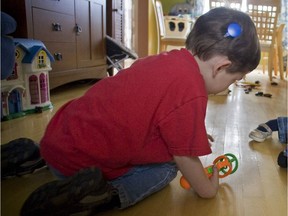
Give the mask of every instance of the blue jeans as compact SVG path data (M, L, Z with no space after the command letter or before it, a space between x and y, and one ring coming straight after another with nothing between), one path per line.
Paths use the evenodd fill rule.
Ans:
M122 176L109 182L112 186L118 189L120 201L121 203L120 209L123 209L133 205L156 192L160 191L162 189L166 186L176 177L178 169L174 162L168 162L170 163L152 164L148 165L136 166L128 172ZM49 166L52 173L57 177L61 179L67 178L57 170L50 166Z
M288 117L279 117L277 118L278 128L278 137L280 142L283 143L287 143L287 135L288 127L288 123L287 121Z
M110 182L113 186L118 189L121 203L121 209L128 207L135 204L140 201L154 193L161 190L166 186L176 177L178 169L175 163L170 162L170 163L155 164L139 166L132 168L129 172L122 176Z

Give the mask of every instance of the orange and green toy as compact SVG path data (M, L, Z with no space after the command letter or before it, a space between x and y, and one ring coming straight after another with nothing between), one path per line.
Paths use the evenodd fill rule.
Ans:
M213 161L213 165L209 166L204 169L205 171L205 172L209 178L212 176L213 172L213 167L216 166L219 172L219 178L223 178L229 175L234 173L238 168L238 161L235 155L231 154L232 153L227 153L227 154L219 156ZM187 180L186 180L183 175L180 179L180 185L185 189L189 190L191 187Z

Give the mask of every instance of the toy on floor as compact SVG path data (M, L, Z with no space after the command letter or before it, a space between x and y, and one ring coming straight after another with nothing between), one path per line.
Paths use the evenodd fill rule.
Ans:
M223 178L229 175L234 173L238 168L238 161L235 155L230 153L227 153L227 154L219 156L213 161L213 165L209 166L205 168L205 172L209 178L212 176L213 172L213 168L216 164L216 166L219 171L219 178ZM191 187L187 180L186 180L184 176L183 175L180 179L180 185L185 189L189 190Z
M243 81L236 81L236 86L243 87L249 87L253 88L261 86L260 82L259 81L255 81L253 84L253 82Z
M52 108L52 104L50 100L49 73L52 69L51 65L54 60L54 58L41 41L32 39L22 38L13 38L15 49L14 55L15 61L12 74L4 80L1 80L1 101L2 105L1 112L1 120L4 121L24 116L27 114L39 112L39 107L43 110L47 110Z
M287 163L288 151L288 147L285 147L287 148L279 153L277 161L279 166L283 168L287 168Z

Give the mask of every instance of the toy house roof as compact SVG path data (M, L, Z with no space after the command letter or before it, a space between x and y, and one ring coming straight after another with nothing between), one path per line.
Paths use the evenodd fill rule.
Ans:
M54 59L50 52L49 52L45 46L42 41L32 39L16 38L14 38L15 47L19 46L20 47L26 52L26 55L24 57L22 61L24 63L32 63L33 60L36 55L39 51L44 50L47 54L47 55L51 62L54 62Z

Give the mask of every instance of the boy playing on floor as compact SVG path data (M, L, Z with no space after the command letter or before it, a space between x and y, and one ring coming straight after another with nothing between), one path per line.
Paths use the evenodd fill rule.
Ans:
M255 27L249 16L242 12L226 8L216 8L198 18L192 30L187 39L185 49L175 50L137 60L132 66L119 72L116 76L101 80L88 90L84 96L69 102L58 111L49 124L40 145L40 150L50 169L60 180L54 181L42 186L32 193L23 206L21 215L61 215L84 211L96 212L108 209L117 208L123 209L133 205L163 188L176 177L178 169L186 178L195 192L202 198L212 198L217 194L219 183L216 167L212 178L207 177L199 157L211 153L209 142L205 127L205 117L208 94L215 94L224 90L231 84L256 68L260 59L260 51L258 39Z

